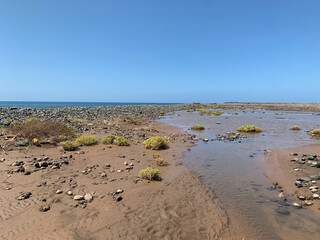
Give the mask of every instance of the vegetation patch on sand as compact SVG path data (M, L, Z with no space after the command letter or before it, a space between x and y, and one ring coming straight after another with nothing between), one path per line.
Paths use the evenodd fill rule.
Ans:
M314 129L308 132L308 134L312 136L319 137L320 137L320 129Z
M129 146L129 143L127 139L123 137L119 137L114 135L112 135L111 134L106 136L102 139L102 143L105 144L114 144L120 146Z
M144 169L139 172L139 177L143 179L152 180L160 180L160 173L158 169L154 169L154 168L149 167L145 169Z
M91 135L84 135L86 136L82 136L76 139L75 142L76 144L86 146L90 146L98 144L99 141L98 140L95 136Z
M159 136L155 137L152 137L144 141L143 144L145 148L154 150L167 149L169 147L169 143L163 138Z
M192 127L191 125L191 130L205 130L205 127L202 125L193 125Z
M63 148L64 150L69 151L73 151L77 149L78 148L78 144L74 143L76 142L68 141L63 141L65 142L61 142L60 144Z
M87 120L86 119L82 119L70 117L67 117L67 120L71 122L86 122Z
M25 120L24 124L29 124L41 122L41 120L37 118L29 118Z
M162 158L158 157L160 158L157 158L155 159L157 166L167 166L168 164L168 162Z
M18 125L14 126L10 129L11 133L17 135L18 137L22 137L30 140L35 138L45 140L43 139L48 139L53 143L57 143L68 140L71 140L75 138L75 134L72 129L71 129L63 123L50 121L32 121L26 124Z
M236 130L239 132L253 132L251 133L258 132L256 133L261 132L262 132L262 129L253 125L244 125L240 127Z

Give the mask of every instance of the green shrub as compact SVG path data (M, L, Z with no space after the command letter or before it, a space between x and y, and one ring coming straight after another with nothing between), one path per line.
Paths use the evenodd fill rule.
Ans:
M76 142L68 141L63 141L65 142L61 142L60 144L63 148L64 150L69 151L73 151L77 149L78 148L78 144L74 143Z
M30 118L26 119L24 123L27 124L31 124L40 122L41 120L37 118Z
M165 112L164 111L160 111L159 113L161 116L165 115Z
M315 129L308 132L308 134L312 136L315 136L320 137L320 129Z
M154 168L149 167L145 169L144 169L139 172L139 177L143 179L152 180L160 180L160 173L158 169L154 169Z
M67 120L71 122L86 122L87 120L86 119L82 119L70 117L67 117Z
M218 116L224 113L225 112L215 111L211 113L215 115Z
M239 132L262 132L262 128L261 130L260 128L253 125L244 125L240 127L236 130Z
M169 147L169 143L163 138L159 136L155 137L152 137L144 141L143 144L145 148L155 150L163 149L167 149Z
M113 142L113 144L120 146L128 146L129 144L127 139L123 137L116 137Z
M191 125L191 130L205 130L205 127L202 125L193 125L192 127Z
M108 135L104 137L103 136L102 143L105 144L113 144L114 139L115 141L116 136L114 135Z
M168 164L168 162L162 158L157 158L155 159L157 166L167 166Z
M20 125L20 122L17 120L13 120L15 121L11 122L10 126L15 126Z
M78 138L75 141L76 144L80 145L89 146L98 144L99 141L98 140L95 136L82 136Z
M4 119L3 124L7 126L9 126L11 122L9 119Z

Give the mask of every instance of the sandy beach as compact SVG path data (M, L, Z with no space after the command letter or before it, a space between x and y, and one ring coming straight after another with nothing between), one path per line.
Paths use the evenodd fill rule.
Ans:
M0 152L1 189L0 210L0 239L7 239L217 239L227 228L228 220L226 215L210 191L202 186L197 175L189 171L177 161L182 155L186 148L192 146L192 137L177 128L163 123L145 123L131 124L120 119L96 124L89 123L82 126L87 128L85 135L95 135L100 139L107 134L115 134L130 135L130 146L114 146L107 148L102 143L95 146L84 146L76 151L66 152L59 146L55 147L43 145L39 147L35 146L15 147ZM146 150L141 143L144 139L152 136L166 136L170 144L170 148L162 151ZM141 180L138 176L140 170L150 166L160 169L162 181ZM34 162L43 162L44 158L48 162L62 162L59 168L54 169L47 167L35 169ZM156 167L153 154L158 154L169 162L168 166ZM76 195L89 196L88 200L73 200ZM25 171L31 171L31 175L26 175L22 172L14 171L22 166ZM6 140L6 133L0 139L3 146L13 139ZM27 199L17 200L18 197L29 192L31 196ZM15 164L21 160L23 164ZM128 169L127 165L133 167Z

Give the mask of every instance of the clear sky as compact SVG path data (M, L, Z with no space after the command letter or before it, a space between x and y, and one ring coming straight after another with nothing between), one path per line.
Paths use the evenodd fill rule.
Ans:
M320 102L320 0L154 0L50 0L0 0L0 100L45 101L93 101L122 102L212 102L235 101L291 102Z

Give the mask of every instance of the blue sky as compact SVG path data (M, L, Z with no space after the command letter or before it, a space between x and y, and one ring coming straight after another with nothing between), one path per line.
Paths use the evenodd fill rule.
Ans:
M193 0L134 0L100 1L62 0L46 1L40 0L0 1L0 100L43 101L96 101L119 102L213 102L236 101L285 102L320 102L320 0L315 0Z

